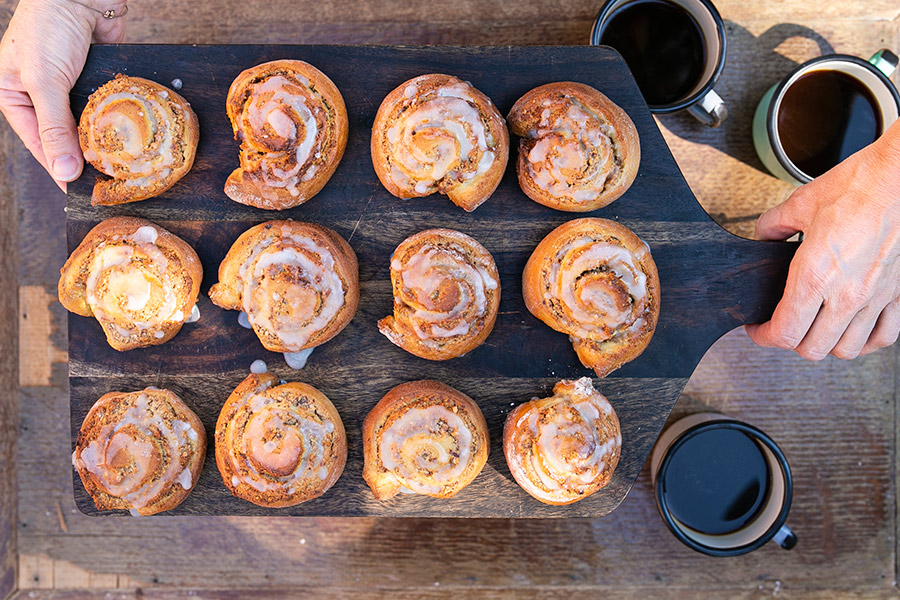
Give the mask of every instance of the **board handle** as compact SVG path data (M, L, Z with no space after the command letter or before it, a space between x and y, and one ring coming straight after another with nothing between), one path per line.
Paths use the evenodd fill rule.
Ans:
M711 298L715 307L734 319L734 326L769 321L783 294L790 264L800 242L768 241L752 240L731 235L731 251L735 252L734 260L729 262L734 266L721 272L719 277L710 282L711 290Z

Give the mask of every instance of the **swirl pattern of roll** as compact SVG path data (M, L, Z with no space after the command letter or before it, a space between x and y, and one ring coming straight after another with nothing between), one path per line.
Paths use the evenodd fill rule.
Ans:
M516 407L507 417L504 429L503 445L507 463L514 478L525 491L542 502L555 505L566 505L583 499L609 484L620 457L622 440L620 426L615 410L606 398L595 390L589 378L585 377L575 381L563 380L554 386L552 397L532 400Z
M546 236L538 245L527 262L523 275L523 295L528 310L553 329L569 335L580 361L601 378L640 355L650 342L659 317L660 305L659 276L648 246L628 228L613 221L594 218L581 218L561 225Z
M377 500L389 499L400 492L421 494L438 498L450 498L468 485L481 471L487 459L490 446L486 422L477 404L465 394L437 381L423 380L401 384L389 391L367 415L363 423L364 477Z
M392 254L390 270L394 301L393 314L378 321L379 331L395 344L417 356L432 360L445 360L463 355L483 343L494 327L500 300L500 280L493 257L482 245L468 235L449 229L431 229L416 234L403 241Z
M215 435L215 453L217 466L226 487L237 497L261 506L272 507L292 506L321 496L337 482L345 466L347 455L347 441L341 418L331 401L317 389L304 383L292 382L278 385L278 378L269 372L249 375L226 400L217 421Z
M467 211L473 211L492 194L500 182L508 160L509 136L504 120L488 97L468 83L450 75L430 74L416 77L401 84L384 99L376 115L372 130L371 149L374 168L384 187L392 194L400 198L424 197L437 192L448 196L452 202Z
M93 190L92 205L114 205L142 200L156 196L169 189L191 169L195 157L199 135L198 119L187 101L173 90L149 80L120 74L90 95L78 126L79 140L85 159L98 170L113 179L98 179Z
M358 266L356 256L349 244L336 232L320 225L287 220L277 220L258 224L240 235L226 255L219 268L219 281L210 288L209 297L214 304L227 309L244 311L253 329L266 349L275 352L296 352L325 343L346 327L354 316L359 300Z
M84 486L99 510L122 509L131 511L133 515L147 516L175 508L185 499L198 480L204 462L206 450L206 433L200 419L179 397L169 390L148 388L137 392L113 392L103 395L90 409L80 428L72 460Z
M571 82L558 82L540 86L528 92L515 103L508 117L511 131L520 138L517 172L521 188L534 201L554 209L573 212L591 211L610 204L624 193L636 177L640 162L640 145L636 128L626 113L598 90L583 84Z
M332 81L314 66L299 60L277 60L255 66L240 73L230 87L226 101L227 111L236 139L241 143L240 166L231 173L225 185L225 195L237 202L268 210L282 210L302 204L318 193L333 175L344 153L348 136L348 117L342 96Z
M112 348L122 351L165 343L176 335L184 323L192 321L199 317L196 307L202 276L202 266L196 253L186 242L154 223L134 217L114 217L105 220L93 228L70 256L62 268L58 288L60 302L68 310L82 316L97 318Z

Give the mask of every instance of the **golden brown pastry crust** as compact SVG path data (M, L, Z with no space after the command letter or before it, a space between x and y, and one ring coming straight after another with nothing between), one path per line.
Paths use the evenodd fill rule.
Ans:
M410 236L399 245L392 255L390 272L394 299L393 314L378 321L378 330L396 345L419 357L431 360L445 360L462 355L484 343L494 326L500 302L500 280L493 257L482 245L468 235L449 229L431 229Z
M626 113L598 90L583 84L571 82L558 82L540 86L528 92L515 103L508 117L511 132L520 137L517 171L521 189L534 201L554 209L573 212L591 211L610 204L624 193L636 177L640 162L640 145L636 128Z
M142 200L156 196L169 189L191 169L195 157L199 135L198 119L187 101L173 90L147 79L118 75L92 93L81 116L78 128L80 145L86 161L113 179L97 179L92 196L91 205L114 205Z
M241 143L240 166L231 173L225 184L225 193L236 202L268 210L282 210L302 204L319 192L333 175L344 153L348 136L348 118L343 98L335 85L325 74L306 62L295 60L277 60L255 66L242 72L230 86L226 102L227 111L236 139Z
M244 311L255 332L266 349L275 352L296 352L325 343L346 327L355 315L359 299L358 265L356 256L349 244L337 233L321 225L285 220L274 220L251 227L236 240L219 267L219 281L210 288L209 297L214 304L226 309Z
M613 221L594 218L574 219L555 229L540 242L527 262L523 275L523 293L526 305L530 312L553 329L568 334L582 363L595 371L598 377L603 377L641 354L649 343L659 317L660 303L659 277L648 246L626 227Z
M292 506L321 496L337 482L345 466L347 455L346 435L340 416L332 403L322 392L307 384L294 382L278 385L278 378L270 373L250 374L227 399L217 420L215 435L215 453L217 466L226 487L237 497L264 507L281 507Z
M620 457L622 443L620 425L615 411L607 399L594 389L588 377L573 381L563 379L554 386L552 397L532 400L516 407L507 417L504 428L503 445L507 463L514 478L525 491L543 503L555 505L567 505L583 499L607 485L611 479Z
M402 490L440 498L450 498L471 482L481 471L487 459L490 445L486 423L479 408L472 399L455 389L436 381L423 380L401 384L390 390L368 414L363 423L364 477L377 500L390 499Z
M509 148L509 135L504 120L488 97L468 83L449 75L428 74L406 81L391 92L380 105L372 127L371 150L374 169L385 188L398 198L424 197L436 192L447 195L453 203L468 211L473 211L491 195L499 184L507 164Z
M181 399L169 390L149 388L136 392L113 392L105 394L93 405L81 425L72 459L84 486L99 510L124 509L143 517L175 508L185 499L198 480L204 462L206 450L206 432L199 418Z
M173 338L190 318L196 304L202 278L202 266L196 253L186 242L150 221L131 217L113 217L103 221L92 229L73 252L62 268L58 288L59 300L66 309L81 316L96 316L112 348L121 351L161 344Z

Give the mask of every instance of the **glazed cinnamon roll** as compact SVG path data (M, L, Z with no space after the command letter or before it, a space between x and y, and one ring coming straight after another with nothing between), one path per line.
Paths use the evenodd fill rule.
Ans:
M392 254L390 270L394 301L394 314L378 321L378 328L391 342L417 356L431 360L444 360L460 356L482 344L491 332L496 319L500 297L499 275L492 256L482 245L468 235L449 229L432 229L415 234L402 242Z
M171 390L148 388L137 392L112 392L104 395L95 403L86 416L77 438L72 460L84 486L99 510L121 509L130 510L133 515L147 516L175 508L186 498L198 479L204 462L206 449L206 432L200 420Z
M196 320L199 316L196 305L202 278L202 266L196 253L187 243L161 227L143 219L128 217L113 217L102 222L91 230L62 267L58 288L59 300L66 309L81 316L94 317L98 320L111 347L120 351L165 343L176 335L184 323Z
M389 499L399 492L416 493L439 498L450 498L471 482L481 471L488 457L489 445L487 425L479 408L471 398L452 388L436 381L425 380L405 383L390 390L368 414L363 423L364 477L377 500Z
M225 185L225 193L234 201L263 209L282 210L302 204L319 192L333 175L344 153L348 135L348 119L343 98L335 85L326 75L308 63L295 60L278 60L258 65L242 72L233 82L227 95L227 111L236 139L241 142L240 165L229 177Z
M277 220L256 225L245 232L236 240L219 267L219 281L210 288L209 296L211 301L222 308L242 311L265 348L273 352L296 353L323 344L335 336L349 324L358 306L359 292L357 257L348 243L335 232L323 226L287 220Z
M142 200L156 196L169 189L189 171L195 158L199 134L198 119L187 101L171 89L146 79L119 75L92 93L81 116L78 128L80 144L85 160L112 179L98 179L92 194L92 205L113 205Z
M659 277L648 246L625 226L605 219L585 218L571 221L555 229L542 240L527 262L523 276L523 294L527 308L535 316L554 329L569 335L580 361L602 377L640 355L649 343L659 317L660 303Z
M249 375L227 399L217 420L215 435L215 453L217 466L226 487L237 497L261 506L272 507L292 506L319 497L335 484L344 469L347 456L346 434L340 417L332 402L317 389L304 383L294 382L278 385L278 378L269 372Z
M385 98L376 115L372 130L371 149L374 168L381 182L390 193L400 198L424 197L436 192L447 195L453 203L468 211L474 210L494 192L505 170L508 158L509 138L504 120L488 97L468 83L448 75L430 74L414 78L400 85Z
M563 380L555 385L552 397L532 400L516 407L507 417L504 429L503 446L508 465L514 478L525 491L542 502L555 505L566 505L583 499L609 484L620 457L622 440L619 421L613 408L607 399L595 390L589 378L585 377L575 381Z
M557 210L580 212L595 210L611 203L625 192L636 177L640 161L640 146L636 128L626 113L603 94L589 86L572 82L559 82L544 85L530 91L516 102L508 117L511 131L521 138L517 166L518 177L522 190L534 201Z

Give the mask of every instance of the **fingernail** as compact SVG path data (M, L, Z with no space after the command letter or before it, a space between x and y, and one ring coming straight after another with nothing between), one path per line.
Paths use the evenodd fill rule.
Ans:
M74 179L78 175L79 167L79 163L75 157L71 155L63 155L53 160L52 167L53 174L58 180L67 181Z

